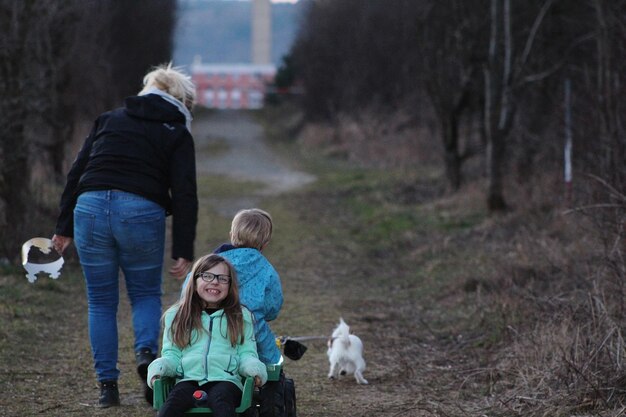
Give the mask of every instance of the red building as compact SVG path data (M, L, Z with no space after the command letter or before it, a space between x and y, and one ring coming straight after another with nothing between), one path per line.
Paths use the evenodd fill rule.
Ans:
M272 83L276 72L275 65L233 64L204 64L197 61L191 66L191 75L197 89L197 103L210 108L231 109L243 108L248 109L257 109L263 107L267 86Z

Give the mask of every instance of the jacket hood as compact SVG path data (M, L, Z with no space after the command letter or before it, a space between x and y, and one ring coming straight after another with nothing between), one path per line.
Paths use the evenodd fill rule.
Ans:
M125 99L125 111L131 116L147 120L165 122L172 122L186 124L186 118L177 107L167 101L158 95L154 94L148 94L146 95L129 97Z
M266 274L265 269L267 266L267 260L259 250L251 248L235 248L237 249L229 250L219 254L223 256L236 266L238 276L237 276L240 288L248 282L258 276L263 276Z

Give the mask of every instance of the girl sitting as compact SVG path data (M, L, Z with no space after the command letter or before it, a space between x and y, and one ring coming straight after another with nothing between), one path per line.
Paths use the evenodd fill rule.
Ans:
M158 413L159 417L181 416L189 409L195 406L194 391L201 389L208 394L207 402L216 417L230 417L235 415L235 409L239 404L243 387L240 377L254 377L256 386L262 386L267 380L266 366L258 359L254 337L253 320L250 311L240 305L235 271L231 264L219 255L212 254L199 258L192 268L190 281L181 299L164 314L164 330L161 357L152 362L148 369L147 383L152 387L155 379L164 376L175 377L178 381Z

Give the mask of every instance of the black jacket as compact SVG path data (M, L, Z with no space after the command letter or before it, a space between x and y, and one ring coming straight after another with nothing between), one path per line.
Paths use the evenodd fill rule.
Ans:
M185 117L175 106L157 95L132 96L125 100L125 107L101 114L94 124L68 174L66 186L61 198L60 213L56 228L56 234L73 238L73 212L78 196L85 191L117 189L142 196L161 205L173 217L172 244L172 257L192 260L198 208L194 145L192 136L185 126Z

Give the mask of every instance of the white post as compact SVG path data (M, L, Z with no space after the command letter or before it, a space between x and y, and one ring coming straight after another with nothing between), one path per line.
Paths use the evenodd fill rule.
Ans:
M570 79L566 79L564 88L565 98L565 135L564 158L564 180L565 184L566 200L569 204L571 200L572 186L572 163L571 159L572 153L572 138L571 115L571 83Z

